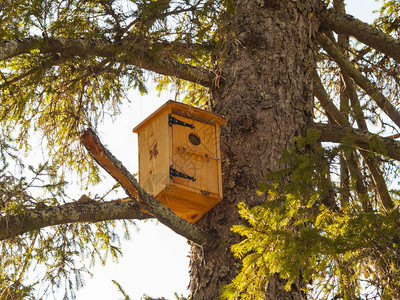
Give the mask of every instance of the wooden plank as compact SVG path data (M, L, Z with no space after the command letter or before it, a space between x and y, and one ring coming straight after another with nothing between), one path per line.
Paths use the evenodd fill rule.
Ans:
M139 182L147 192L153 196L158 194L169 185L170 180L169 175L170 155L171 157L170 146L171 141L169 137L169 133L170 129L168 125L168 111L165 110L159 114L150 122L138 130L139 160Z
M176 213L180 217L191 223L195 223L197 221L217 204L220 202L217 194L211 194L207 196L202 195L195 191L191 190L184 186L180 185L174 185L169 187L160 193L157 197L162 203Z
M217 157L221 158L218 162L218 168L217 166L218 174L218 199L221 200L222 200L223 196L222 177L222 165L221 167L222 161L220 145L220 126L216 125L215 128L216 141L216 145Z
M217 155L215 129L215 127L210 125L177 115L173 114L171 115L186 123L194 125L194 129L186 126L177 125L173 125L172 133L173 137L173 167L180 172L196 178L196 181L178 177L173 177L173 182L197 189L199 193L211 193L218 194L219 190L218 179L218 163L220 159ZM191 137L199 141L198 145L191 142Z
M220 126L226 123L224 119L218 115L193 106L170 100L169 100L133 129L133 132L139 132L140 128L144 126L159 114L165 110L170 110L170 112L174 113L181 116L190 118L197 121L212 125L218 124Z
M218 115L214 113L205 110L192 106L177 102L173 101L168 101L168 106L169 104L172 109L172 111L174 114L189 118L197 121L211 125L215 125L218 124L219 126L226 123L226 121Z

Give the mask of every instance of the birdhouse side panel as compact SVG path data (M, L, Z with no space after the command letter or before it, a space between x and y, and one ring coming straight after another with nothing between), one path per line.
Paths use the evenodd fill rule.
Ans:
M219 200L222 200L223 196L222 177L222 160L221 151L220 146L221 148L220 139L220 127L221 126L217 125L213 128L215 129L216 141L216 157L220 158L218 161L218 167L217 165L218 173L218 196Z
M168 112L166 111L159 114L138 131L139 157L139 181L141 186L151 195L156 196L170 184L169 171L169 167L171 163L171 131L168 125Z

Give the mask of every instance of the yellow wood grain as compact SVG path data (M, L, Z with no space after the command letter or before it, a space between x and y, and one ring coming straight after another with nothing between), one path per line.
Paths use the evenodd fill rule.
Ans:
M225 121L218 116L209 112L173 101L169 101L133 129L138 133L139 153L139 181L141 185L147 192L155 197L179 216L189 222L194 223L219 202L222 198L221 158L219 132L220 127ZM195 181L177 176L169 177L169 166L180 172L196 178ZM175 124L171 126L168 125L168 114L183 122L192 124L194 128ZM194 139L188 138L192 134Z

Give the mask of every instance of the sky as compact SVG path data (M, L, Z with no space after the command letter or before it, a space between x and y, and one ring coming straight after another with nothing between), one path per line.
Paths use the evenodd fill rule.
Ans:
M119 299L123 298L111 280L116 280L133 300L139 299L145 294L154 297L164 297L168 299L175 299L174 292L188 296L187 287L189 283L188 267L189 246L186 239L176 234L165 226L154 221L138 221L139 232L132 231L132 239L128 241L122 241L122 250L124 254L117 264L110 261L106 266L99 265L91 270L94 276L86 281L86 286L78 292L77 299ZM113 122L106 122L99 131L99 136L108 149L133 173L138 172L138 160L137 135L131 130L165 102L174 98L167 93L160 98L154 90L144 97L132 92L128 97L132 102L122 107L122 114Z
M98 264L90 271L95 275L91 278L86 278L86 286L77 292L77 300L91 299L102 300L123 299L117 288L111 281L115 280L120 284L131 299L138 300L145 294L154 297L164 297L168 299L175 299L174 295L175 291L180 295L188 296L187 287L189 283L189 247L186 239L176 234L162 224L152 222L138 222L139 232L132 231L132 239L128 241L122 240L122 251L124 255L117 264L110 261L104 266ZM106 120L99 131L99 137L112 153L133 173L138 172L137 136L131 131L134 127L148 116L165 102L174 98L173 94L163 93L159 98L156 91L152 90L147 95L143 96L135 92L129 92L128 97L130 101L121 108L122 113L114 121ZM370 23L373 19L372 11L378 9L382 1L366 0L348 0L346 10L351 14L365 22Z

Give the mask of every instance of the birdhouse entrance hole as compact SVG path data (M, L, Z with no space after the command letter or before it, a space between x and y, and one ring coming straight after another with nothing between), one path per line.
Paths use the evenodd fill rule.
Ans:
M201 141L200 142L200 137L198 135L191 133L190 133L188 138L191 143L196 146L200 145Z

